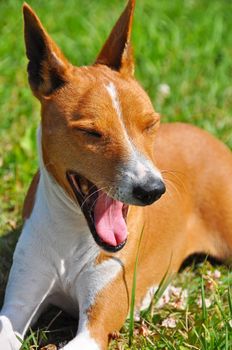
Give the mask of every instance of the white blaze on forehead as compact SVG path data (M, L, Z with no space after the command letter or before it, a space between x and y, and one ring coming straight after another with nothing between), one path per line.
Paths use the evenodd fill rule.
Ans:
M153 164L143 157L142 158L139 152L133 144L128 134L126 126L124 122L122 110L117 90L116 86L113 82L109 82L105 87L111 99L113 107L116 112L119 121L122 127L122 132L130 154L130 159L128 159L128 164L133 163L133 167L129 167L123 171L125 176L125 174L130 178L135 180L137 179L141 180L146 177L148 173L152 174L161 180L162 177L159 171L155 168Z
M111 81L108 85L105 85L105 87L108 93L111 98L112 102L112 104L117 114L120 124L121 124L123 133L124 133L125 139L131 152L133 153L133 148L127 132L126 127L124 123L122 111L121 106L118 95L117 90L115 86Z
M113 106L117 113L117 114L122 122L123 122L123 120L120 102L119 100L117 91L115 86L111 81L107 86L106 84L106 88L112 100L112 102Z

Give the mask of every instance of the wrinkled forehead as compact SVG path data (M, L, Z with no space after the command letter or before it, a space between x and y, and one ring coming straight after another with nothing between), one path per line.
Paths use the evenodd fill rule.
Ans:
M79 78L79 82L76 89L87 89L81 95L79 104L81 108L85 106L93 105L97 109L102 107L113 106L119 113L119 106L122 111L127 111L134 110L136 108L141 110L141 112L146 109L148 113L152 111L153 107L148 96L139 84L139 83L132 78L125 78L120 74L105 67L91 67L83 67L78 69L76 73Z
M89 117L96 116L100 117L112 112L125 118L127 117L131 118L135 115L151 114L153 111L153 107L148 96L138 83L132 78L125 78L118 73L104 66L91 66L87 67L75 68L73 72L73 77L68 84L54 95L52 104L54 105L57 111L67 116L85 116Z

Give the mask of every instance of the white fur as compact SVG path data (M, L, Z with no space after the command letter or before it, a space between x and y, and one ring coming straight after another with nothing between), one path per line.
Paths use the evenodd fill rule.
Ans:
M111 81L106 87L107 90L112 100L112 103L115 110L122 124L124 125L120 102L119 100L117 91L115 86Z
M61 349L64 350L79 350L77 349L84 350L100 350L100 348L99 346L94 339L90 336L89 331L86 331L81 333L75 338L65 346Z
M77 337L63 349L74 349L75 343L75 350L82 349L99 350L98 346L88 333L88 323L87 310L94 304L96 296L111 280L115 278L121 269L121 262L112 258L100 264L95 263L100 250L94 241L79 206L75 203L53 179L44 167L40 146L40 130L38 134L39 146L40 170L40 178L33 211L30 217L25 224L14 254L14 260L7 287L5 300L1 315L9 320L10 327L6 329L5 322L0 331L0 349L6 350L6 334L16 342L11 350L19 350L14 332L18 332L23 338L29 325L35 321L46 305L50 302L68 310L72 310L74 315L79 318L79 325ZM52 298L54 292L57 297Z
M2 350L6 350L19 349L21 345L21 343L19 339L17 338L20 338L20 335L16 333L14 333L10 320L5 316L0 316L0 349Z
M138 174L138 177L141 179L147 175L146 167L141 162L137 164L136 170Z
M145 183L148 178L150 179L153 178L153 181L158 180L162 180L162 175L154 165L154 164L142 155L137 149L130 138L128 134L127 129L124 122L121 105L116 87L113 82L109 82L105 87L111 99L114 110L115 110L122 128L120 131L124 137L129 155L128 158L127 166L118 169L118 179L117 190L113 194L114 198L129 203L134 204L138 204L133 197L133 187L139 183Z
M124 136L124 139L127 143L128 151L132 151L130 152L133 153L133 149L130 138L129 138L126 127L124 123L123 115L122 112L121 107L121 103L120 103L116 87L115 86L111 81L107 86L106 84L106 90L107 90L112 101L112 104L115 110L118 117L118 119L121 125Z

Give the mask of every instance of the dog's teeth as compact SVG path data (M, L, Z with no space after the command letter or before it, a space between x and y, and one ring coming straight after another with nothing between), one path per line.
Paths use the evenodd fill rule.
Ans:
M88 186L86 184L82 184L81 189L84 194L88 194Z
M80 185L80 188L83 194L86 195L87 195L89 191L88 190L88 183L86 179L82 178L80 178L80 183L79 181Z

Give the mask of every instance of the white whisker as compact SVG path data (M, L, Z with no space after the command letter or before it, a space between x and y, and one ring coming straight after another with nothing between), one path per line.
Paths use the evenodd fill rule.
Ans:
M96 198L92 205L90 209L91 212L92 210L95 205L95 204L99 198L100 198L104 195L104 191L100 196ZM103 189L102 187L100 190L99 188L99 191Z
M89 200L91 197L92 196L105 188L107 187L103 187L103 188L98 189L86 197L82 204L81 205L81 210L88 199ZM89 189L91 190L95 185L94 185Z

